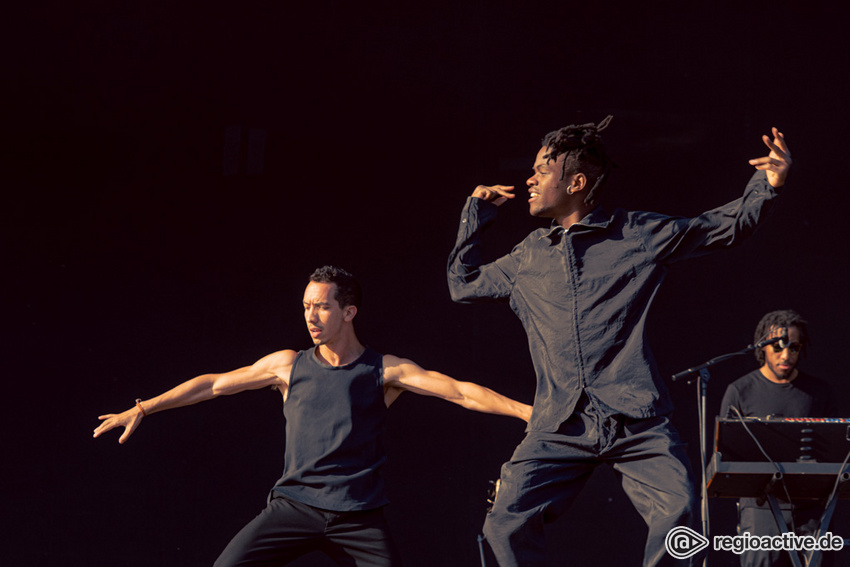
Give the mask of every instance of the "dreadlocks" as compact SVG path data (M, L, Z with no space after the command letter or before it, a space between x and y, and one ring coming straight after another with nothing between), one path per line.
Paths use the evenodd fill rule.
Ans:
M561 175L561 180L569 173L581 172L587 176L590 189L585 198L585 204L593 204L598 192L604 184L608 174L614 165L609 157L599 132L605 129L610 123L613 117L609 115L598 124L589 123L580 125L570 125L549 133L543 138L542 146L549 148L549 152L543 156L549 161L558 159L560 155L565 154Z
M767 338L773 330L781 328L795 327L799 330L800 340L802 347L801 352L804 357L810 343L807 326L807 321L803 319L800 314L792 310L778 310L766 314L759 323L755 332L755 342L759 342ZM757 349L755 355L760 365L764 365L765 361L765 355L762 349Z

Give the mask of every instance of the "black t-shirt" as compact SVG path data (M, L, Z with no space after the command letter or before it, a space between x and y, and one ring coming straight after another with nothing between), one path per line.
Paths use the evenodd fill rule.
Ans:
M728 386L721 403L720 417L738 418L731 407L738 407L743 417L834 417L836 413L832 391L827 383L819 379L799 371L797 377L789 383L778 384L769 380L758 370L754 370Z
M789 383L780 384L770 381L757 369L736 380L728 386L721 403L720 418L737 418L738 416L731 408L736 406L744 417L835 417L837 413L831 388L826 382L799 371L797 377ZM753 507L768 508L767 503L759 505L756 498L740 498L740 507ZM792 505L781 499L780 504L782 509L793 509ZM812 506L811 501L802 506ZM801 507L798 502L795 507Z

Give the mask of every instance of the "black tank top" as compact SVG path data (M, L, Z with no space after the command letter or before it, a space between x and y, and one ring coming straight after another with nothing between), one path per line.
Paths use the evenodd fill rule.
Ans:
M297 353L290 378L289 393L283 411L286 418L286 440L284 473L273 489L292 499L322 509L334 511L349 511L375 509L388 503L379 471L385 460L382 438L387 409L384 399L382 355L368 347L355 362L339 367L331 366L319 361L314 348Z

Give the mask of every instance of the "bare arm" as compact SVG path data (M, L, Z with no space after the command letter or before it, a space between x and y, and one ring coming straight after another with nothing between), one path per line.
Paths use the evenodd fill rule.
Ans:
M123 444L137 428L144 416L163 411L195 404L223 395L231 395L247 390L252 390L270 386L276 386L286 393L289 374L296 352L289 350L269 354L252 365L221 374L205 374L189 380L153 398L142 401L135 406L119 414L109 414L98 416L102 422L94 431L95 438L108 431L117 427L124 427L124 431L118 442Z
M501 395L485 387L469 382L461 382L438 372L424 370L412 361L385 354L384 359L384 381L386 387L398 393L387 398L393 400L400 392L409 391L419 394L438 397L475 411L515 417L526 421L530 419L532 407Z

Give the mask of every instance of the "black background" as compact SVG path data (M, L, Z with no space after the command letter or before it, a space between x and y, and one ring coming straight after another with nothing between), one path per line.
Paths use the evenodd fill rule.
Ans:
M649 335L664 375L752 343L752 331L764 311L791 307L809 318L814 345L803 368L830 381L843 400L849 392L844 379L847 301L847 75L846 13L809 2L633 4L558 2L357 3L323 0L310 4L254 1L190 3L154 2L36 2L5 9L2 134L4 360L2 500L3 565L209 566L232 535L264 506L266 492L282 470L283 422L277 393L251 392L150 418L124 447L114 434L92 441L99 413L117 412L199 373L230 370L278 349L308 347L299 301L309 273L317 266L337 263L358 275L367 294L356 324L361 339L376 348L530 402L535 384L524 333L508 307L452 305L445 285L445 264L464 199L477 184L514 184L521 191L543 134L564 125L616 116L604 136L619 165L605 193L608 204L688 216L737 198L752 171L746 160L766 153L760 137L776 124L786 135L795 160L782 206L746 245L673 268L652 312ZM441 401L408 395L393 405L388 432L390 519L407 566L479 565L476 537L484 517L487 486L524 434L518 420L468 412ZM646 529L608 470L599 470L570 514L551 528L551 565L639 565ZM486 246L490 259L499 256L541 222L528 217L523 198L504 207ZM694 387L675 383L676 422L698 460ZM726 384L756 366L750 356L716 367L709 389L709 415L715 415ZM733 502L712 502L713 534L734 534ZM712 565L736 564L730 552L714 552ZM308 557L298 565L325 565L321 557ZM264 134L262 152L249 147Z

